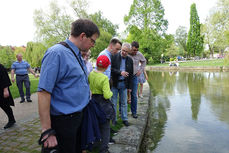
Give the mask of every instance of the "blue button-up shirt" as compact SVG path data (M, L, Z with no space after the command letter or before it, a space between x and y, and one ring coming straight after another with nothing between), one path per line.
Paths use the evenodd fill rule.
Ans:
M125 67L126 63L125 65L126 62L126 58L123 58L122 56L121 60L120 71L122 71L120 72L125 71ZM119 78L119 80L124 80L126 78L121 75Z
M50 110L52 115L71 114L69 113L80 112L88 104L90 95L90 90L87 77L83 71L80 65L71 50L60 44L56 44L47 50L42 61L41 71L39 83L38 87L38 91L45 90L51 94L51 106ZM79 50L68 38L65 42L72 48L79 57L81 59ZM82 62L85 72L87 72L84 62Z
M28 74L28 68L30 68L30 66L27 62L22 60L23 61L19 62L17 61L12 64L11 69L14 69L15 70L15 74L23 75Z
M111 63L111 58L112 54L106 49L102 51L99 55L99 56L104 55L108 57ZM108 77L110 81L111 71L111 64L110 64L104 73L107 77L108 75Z

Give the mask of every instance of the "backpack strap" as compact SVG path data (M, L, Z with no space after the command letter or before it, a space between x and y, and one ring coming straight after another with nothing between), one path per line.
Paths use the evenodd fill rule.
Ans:
M65 42L61 42L57 43L60 44L71 50L72 54L73 53L81 67L85 75L87 76L87 74L84 69L82 65L82 63L81 63L79 58L70 46Z

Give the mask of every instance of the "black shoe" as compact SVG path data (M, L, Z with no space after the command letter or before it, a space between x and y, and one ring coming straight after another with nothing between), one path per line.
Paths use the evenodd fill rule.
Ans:
M27 102L32 102L32 100L31 99L27 99Z
M117 131L111 128L110 127L110 132L113 133L117 133Z
M117 135L117 131L111 128L110 129L110 133L114 135Z
M133 116L132 114L133 118L138 118L137 114L133 114Z
M115 140L111 138L110 139L109 144L115 144Z
M129 126L129 125L128 121L123 121L123 123L125 126Z
M25 99L24 99L20 101L20 103L24 103L25 101Z
M5 129L12 127L15 123L17 121L10 121L4 126L4 130Z

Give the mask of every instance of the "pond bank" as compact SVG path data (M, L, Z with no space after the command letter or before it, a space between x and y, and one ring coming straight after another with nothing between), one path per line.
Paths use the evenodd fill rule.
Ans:
M126 127L125 126L120 129L117 134L113 138L116 142L115 144L109 145L109 151L112 153L138 153L140 148L141 143L144 135L145 128L147 124L149 107L149 98L150 92L148 83L144 83L143 90L143 98L139 98L138 101L138 111L137 109L138 118L136 119L131 116L131 112L128 112L128 121L130 124L130 126Z
M185 70L204 71L229 71L229 67L227 66L183 66L181 67L177 66L179 67L173 66L147 66L146 69L149 70L167 70L165 71L170 70L181 70L181 71Z

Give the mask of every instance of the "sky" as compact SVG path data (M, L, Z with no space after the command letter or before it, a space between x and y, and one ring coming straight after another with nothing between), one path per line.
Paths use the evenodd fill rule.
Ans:
M33 13L35 9L46 8L51 0L0 0L0 45L6 45L19 46L26 45L30 41L34 41L35 26L33 20ZM200 18L200 22L203 23L205 19L209 14L210 10L216 5L217 0L161 0L163 6L165 10L165 19L167 19L169 23L167 33L174 34L176 30L179 26L185 26L188 30L189 25L190 7L192 3L196 3L197 11ZM107 18L114 24L118 24L119 28L118 32L121 33L124 31L126 26L124 25L123 20L124 16L128 14L131 5L134 0L88 0L89 4L89 13L93 13L99 11L99 10L103 12L103 16ZM65 0L60 0L61 4Z

